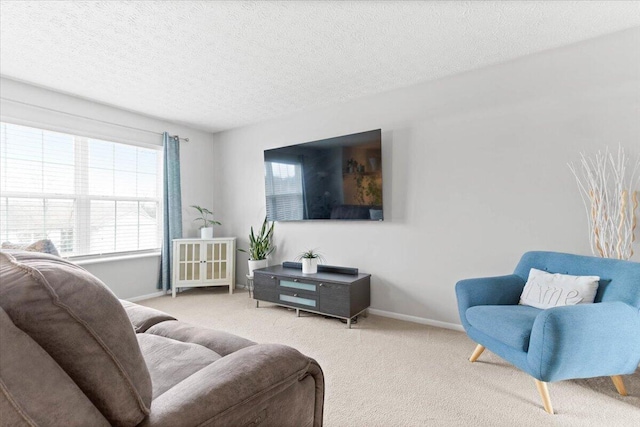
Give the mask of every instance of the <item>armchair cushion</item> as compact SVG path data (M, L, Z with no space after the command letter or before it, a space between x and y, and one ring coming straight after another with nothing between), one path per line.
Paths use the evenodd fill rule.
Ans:
M460 318L465 329L468 329L470 326L466 316L466 312L469 307L484 305L513 305L518 304L519 299L525 284L525 280L521 277L517 275L505 275L507 276L490 277L462 280L457 283L455 289L457 297Z
M533 307L521 305L486 305L470 307L466 312L467 319L471 326L477 329L483 333L509 346L522 351L528 351L531 332L536 318L542 310Z

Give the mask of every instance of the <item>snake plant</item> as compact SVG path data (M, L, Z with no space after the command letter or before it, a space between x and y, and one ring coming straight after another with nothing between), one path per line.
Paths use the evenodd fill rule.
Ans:
M249 236L249 250L239 249L238 250L249 254L250 260L261 260L266 259L269 254L275 249L272 245L272 238L274 230L274 222L272 222L270 226L266 216L259 234L255 234L252 226Z

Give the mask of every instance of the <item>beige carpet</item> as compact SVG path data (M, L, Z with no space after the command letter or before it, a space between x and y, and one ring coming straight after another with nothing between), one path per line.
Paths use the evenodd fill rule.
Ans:
M325 409L325 426L382 426L454 426L467 425L502 426L640 426L640 372L624 378L630 397L619 396L609 378L568 381L550 384L549 388L556 415L550 416L544 412L533 379L487 351L473 364L467 360L475 346L463 333L370 315L349 330L338 320L310 314L297 318L294 311L266 303L257 309L245 290L239 290L233 295L228 294L227 288L209 288L182 292L175 300L169 296L146 300L142 304L165 311L186 322L231 332L261 343L273 342L287 344L316 359L324 370L326 384Z

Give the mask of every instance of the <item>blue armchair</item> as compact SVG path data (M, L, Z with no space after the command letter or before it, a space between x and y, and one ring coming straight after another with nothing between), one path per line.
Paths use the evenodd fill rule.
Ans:
M610 376L619 394L626 395L622 375L635 373L640 361L640 263L551 252L529 252L524 254L512 275L464 280L455 284L461 322L469 337L478 344L469 361L474 362L486 348L534 377L545 411L553 414L547 383L568 379ZM517 304L531 268L571 275L596 275L601 277L595 303L557 307L544 310Z

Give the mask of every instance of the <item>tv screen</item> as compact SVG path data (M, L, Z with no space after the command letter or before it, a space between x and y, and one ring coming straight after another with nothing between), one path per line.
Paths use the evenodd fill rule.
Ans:
M381 129L267 150L264 151L265 171L266 205L267 218L272 221L329 220L350 220L383 221L383 185L381 139Z

